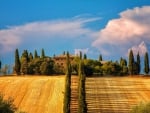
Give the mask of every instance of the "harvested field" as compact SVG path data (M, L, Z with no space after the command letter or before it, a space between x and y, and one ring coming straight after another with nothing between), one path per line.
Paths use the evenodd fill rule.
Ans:
M86 99L88 111L88 113L128 113L131 108L132 107L141 102L146 102L150 101L150 78L146 78L130 77L107 77L94 77L92 78L86 78Z
M73 113L77 113L78 109L78 76L72 76L71 79L71 97L70 108L70 112Z
M3 93L5 98L11 97L14 99L14 103L19 109L28 113L63 113L63 100L64 94L63 96L64 88L64 76L58 76L52 77L54 76L48 77L49 76L44 76L38 77L40 76L35 77L25 76L23 77L0 77L0 92Z

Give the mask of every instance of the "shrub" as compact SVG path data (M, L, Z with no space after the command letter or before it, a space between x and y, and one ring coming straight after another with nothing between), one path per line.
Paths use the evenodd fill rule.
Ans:
M13 103L13 99L9 98L8 100L4 100L3 97L3 95L0 95L0 113L14 113L16 109L17 109Z

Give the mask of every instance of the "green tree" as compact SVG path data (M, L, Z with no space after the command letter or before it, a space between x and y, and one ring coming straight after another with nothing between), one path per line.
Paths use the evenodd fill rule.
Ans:
M34 52L34 58L38 58L38 54L36 49Z
M144 58L144 71L147 75L149 72L149 61L148 52L146 52Z
M16 49L15 54L15 64L14 69L17 75L21 74L20 73L21 65L19 56L19 52L18 49Z
M138 74L140 74L141 68L141 64L139 52L138 51L137 58L137 69L138 67L137 71L138 69Z
M0 71L1 69L2 62L0 60Z
M99 61L100 61L104 60L102 59L102 55L99 55Z
M24 50L23 54L22 52L21 61L21 72L24 74L28 74L28 61L29 63L28 51L26 50Z
M41 58L45 58L45 52L43 48L42 49L41 54Z
M70 105L71 91L70 84L71 86L71 66L69 58L69 52L67 52L66 59L66 73L65 86L64 99L63 112L66 113L70 113Z
M33 56L31 52L30 52L29 57L29 61L30 63L33 59Z
M126 59L123 59L121 56L120 61L121 73L121 75L125 75L128 74L128 70L127 63Z
M84 55L84 59L87 59L87 55L85 53Z
M84 63L81 56L82 56L82 54L80 51L80 57L78 69L79 82L78 83L78 113L87 113L87 109L85 97L85 76L84 72L85 74L84 69Z
M134 68L133 70L134 66L134 57L133 52L134 51L130 50L129 55L129 62L128 66L129 74L132 75L134 74Z
M43 75L48 75L53 74L53 72L54 62L51 60L49 60L45 59L47 60L43 61L40 67L40 73Z

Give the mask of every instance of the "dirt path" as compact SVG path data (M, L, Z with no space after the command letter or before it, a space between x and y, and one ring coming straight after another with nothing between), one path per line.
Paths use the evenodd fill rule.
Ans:
M0 92L3 93L5 98L12 97L14 100L14 104L22 110L28 113L63 113L63 100L64 94L63 96L64 88L64 76L60 76L59 78L58 76L52 77L44 76L38 77L40 76L34 77L24 76L26 77L0 77Z
M150 101L150 79L140 78L122 77L112 77L107 78L103 77L98 78L94 77L95 78L86 78L86 99L87 103L88 113L128 113L132 106L134 106L140 102L146 102Z
M78 107L78 77L76 76L72 76L71 79L71 103L70 101L71 105L70 103L70 109L71 113L77 113Z

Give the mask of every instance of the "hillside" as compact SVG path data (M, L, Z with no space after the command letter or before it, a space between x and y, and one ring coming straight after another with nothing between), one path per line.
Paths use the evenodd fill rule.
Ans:
M14 100L14 104L20 109L28 113L63 113L63 99L64 81L64 76L59 76L61 77L56 76L54 77L48 77L44 76L40 77L32 77L26 76L24 77L0 77L0 92L4 94L5 96L5 98L12 97Z
M87 78L86 81L86 102L87 100L88 113L128 113L132 106L136 106L135 105L140 103L141 102L146 102L150 101L150 78L130 77L95 77L91 78Z

